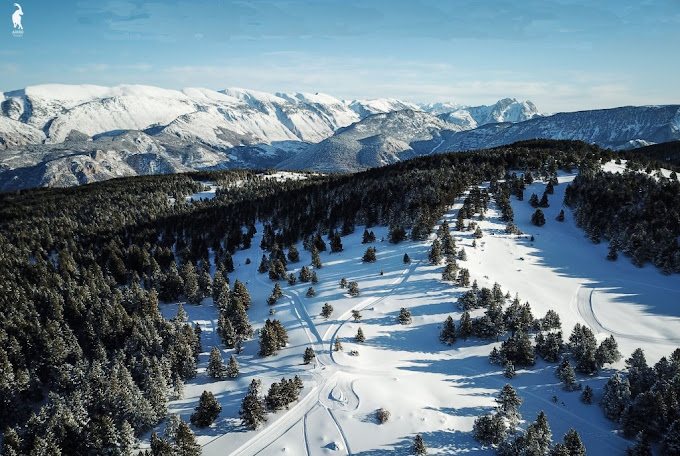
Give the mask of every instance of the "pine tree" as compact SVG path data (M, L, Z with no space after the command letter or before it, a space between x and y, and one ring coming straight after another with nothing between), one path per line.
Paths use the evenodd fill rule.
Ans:
M236 340L236 334L234 330L233 325L224 312L220 312L220 315L218 321L218 327L217 331L220 336L223 343L227 348L233 348L235 344Z
M464 311L461 316L459 327L459 336L465 340L472 335L473 331L472 322L470 315L468 311Z
M376 251L375 247L368 247L364 254L361 261L365 262L372 263L376 261Z
M228 313L229 320L230 320L234 330L237 339L247 339L251 337L253 333L252 325L250 325L246 310L239 297L235 296L231 303Z
M441 244L439 240L435 239L432 244L430 251L428 255L428 258L431 264L435 265L441 263L442 255Z
M313 284L317 284L319 281L316 271L312 271L311 279L311 283Z
M182 267L181 273L184 284L184 295L186 298L188 303L193 304L200 304L202 297L202 295L199 287L198 278L194 264L188 260Z
M608 381L603 388L603 394L601 404L605 415L610 419L618 421L629 402L631 395L628 379L622 377L619 373L615 373Z
M226 311L228 307L230 293L230 289L225 278L220 274L216 274L213 284L212 294L214 306L220 311Z
M287 281L290 286L291 284L291 286L296 284L297 280L296 276L292 273L289 273Z
M262 423L266 421L266 413L265 406L260 394L261 382L257 379L253 379L250 385L247 393L243 400L239 414L243 425L250 429L256 429Z
M344 278L341 278L339 285L341 289L347 288L348 284L347 279L343 277Z
M361 320L362 316L360 311L355 309L356 310L352 310L351 313L353 320L356 322Z
M234 287L232 295L232 300L239 300L242 304L245 310L249 309L251 302L251 298L249 293L245 285L240 281L237 278L234 283Z
M576 430L572 428L568 430L563 439L565 445L571 456L586 456L586 451L585 447L582 442L580 436Z
M176 456L201 456L201 447L196 441L195 436L185 421L181 421L175 433L175 440Z
M489 355L489 360L490 364L496 365L500 365L504 366L507 362L503 357L497 347L493 347L493 348Z
M544 192L540 201L539 202L539 207L544 208L545 208L549 207L549 203L548 199L547 192Z
M154 431L151 435L150 439L151 455L154 456L174 456L176 449L171 443L166 440L162 438ZM34 453L38 456L42 456L43 455L48 456L49 453ZM60 451L57 456L61 454Z
M495 400L498 405L498 413L503 417L507 419L511 428L515 428L521 418L519 411L519 407L523 402L512 386L510 384L506 384L499 393Z
M593 389L589 386L587 385L584 389L581 395L581 400L584 404L588 404L588 405L592 404L593 396Z
M456 340L456 331L455 324L450 314L445 321L442 328L440 335L440 341L448 345L452 345Z
M616 341L612 335L611 335L602 341L600 345L597 349L595 353L595 358L597 363L600 368L605 364L609 364L617 362L621 359L621 354L618 349L618 345Z
M402 325L407 325L411 323L412 322L411 311L406 308L401 308L400 311L398 318L398 322Z
M239 365L234 355L232 355L228 363L226 373L228 378L237 378L239 374Z
M276 331L272 326L270 320L267 320L264 327L260 330L259 353L260 356L269 356L275 354L279 348Z
M323 318L327 320L331 315L333 311L333 307L329 303L325 303L322 308L321 315Z
M542 410L538 415L536 421L528 426L524 438L524 443L527 454L538 455L547 455L552 443L552 433L546 417Z
M310 282L311 280L311 273L308 267L306 266L302 266L302 267L299 274L299 278L300 282L305 283Z
M355 297L359 295L360 293L358 283L355 281L350 281L348 287L348 293L351 297Z
M306 347L303 357L304 364L310 364L312 360L316 357L314 350L310 347Z
M341 237L338 233L334 233L331 238L331 252L336 253L336 252L340 252L344 249L343 248Z
M663 450L663 454L668 455L680 455L680 419L676 419L668 428L665 433L662 439L661 446Z
M538 196L534 193L533 192L529 199L529 203L533 208L537 208L539 205L539 201Z
M515 377L516 373L514 365L509 359L505 364L504 371L504 377L511 379Z
M427 449L423 439L421 435L420 434L416 434L412 447L412 451L414 455L418 455L418 456L427 454Z
M210 264L208 261L204 261L201 263L201 267L198 273L198 284L202 299L209 296L212 294L212 279L210 275Z
M226 378L227 374L227 370L225 366L222 358L221 351L216 347L212 347L210 354L208 367L206 371L209 376L216 379L222 379Z
M458 253L457 259L461 261L467 261L467 256L466 252L464 248L461 248Z
M389 234L389 242L396 244L401 242L406 239L406 233L403 227L394 225L390 227Z
M477 226L473 235L474 238L477 239L481 239L483 236L483 232L479 226Z
M559 222L564 222L565 218L565 216L564 209L561 209L556 219Z
M359 327L355 336L355 341L361 343L365 342L365 337L361 327Z
M191 423L199 427L206 427L213 423L222 410L221 406L212 393L208 391L204 391L200 397L198 406L195 408L195 412L191 416Z
M306 293L306 297L313 297L317 294L316 293L313 287L309 287Z
M455 281L456 277L457 269L456 265L453 263L447 263L443 272L442 273L442 280L445 281Z
M543 226L545 223L545 216L542 210L537 208L531 218L531 222L536 226Z
M562 381L564 389L568 391L573 391L579 388L579 385L576 379L575 371L567 360L566 366L560 368L558 375Z
M295 245L291 245L288 252L287 257L289 262L291 263L295 263L299 262L300 258L299 257L299 252L296 247Z
M470 275L468 269L464 268L462 268L459 273L458 278L458 284L462 287L468 287L470 284Z
M410 261L411 261L409 256L406 252L403 257L403 263L406 264L410 263Z
M322 267L322 264L320 256L319 251L316 247L314 247L311 253L312 259L311 263L313 267L318 269Z
M498 413L493 415L482 415L475 419L473 427L473 437L479 442L484 445L499 445L505 438L508 431L506 423L502 416Z

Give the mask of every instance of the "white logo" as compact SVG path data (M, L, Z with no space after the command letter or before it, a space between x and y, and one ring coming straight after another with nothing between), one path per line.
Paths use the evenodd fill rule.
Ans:
M16 37L20 37L23 36L23 30L22 21L23 11L21 5L17 3L13 3L17 10L12 14L13 30L12 34Z

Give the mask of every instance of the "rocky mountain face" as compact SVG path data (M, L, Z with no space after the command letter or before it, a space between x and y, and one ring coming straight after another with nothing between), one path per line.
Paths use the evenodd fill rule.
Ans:
M465 107L452 103L415 104L395 99L378 99L345 101L319 93L268 93L236 88L219 91L196 88L173 90L137 85L110 87L83 85L42 85L0 94L0 191L40 186L70 186L127 175L180 172L199 169L242 168L312 169L320 171L355 171L427 154L491 147L531 138L577 139L612 148L626 148L680 139L680 112L678 106L629 107L542 116L533 103L509 98L488 106Z
M354 171L389 164L431 151L443 131L455 131L457 127L447 123L435 116L424 112L409 109L373 115L338 131L332 136L316 144L312 144L298 154L278 165L282 169L310 169L318 171Z

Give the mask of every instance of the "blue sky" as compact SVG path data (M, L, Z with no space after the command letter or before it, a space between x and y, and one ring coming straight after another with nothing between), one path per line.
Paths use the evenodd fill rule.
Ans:
M680 0L638 1L459 0L362 1L348 0L248 0L138 1L22 0L24 38L12 37L11 18L14 0L0 0L0 47L0 92L39 83L148 84L171 88L194 87L244 87L268 91L295 91L324 92L343 98L394 97L414 101L454 101L466 104L489 103L506 96L533 100L541 110L551 112L625 105L680 103Z

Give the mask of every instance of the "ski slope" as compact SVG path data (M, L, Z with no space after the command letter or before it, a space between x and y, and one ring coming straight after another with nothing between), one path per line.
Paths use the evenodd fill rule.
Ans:
M386 228L375 227L377 263L365 264L360 260L368 245L361 245L362 227L342 239L345 251L338 253L323 252L315 298L304 296L310 284L282 285L284 295L274 307L273 317L265 301L273 286L266 274L259 274L261 225L250 249L234 254L235 271L230 277L246 283L254 301L248 314L256 331L267 318L279 318L288 330L289 344L275 356L259 358L257 337L245 343L243 353L237 356L242 371L238 379L214 382L205 375L209 350L220 342L215 332L217 313L209 298L201 306L184 306L191 321L201 324L203 346L197 378L186 385L184 398L170 403L170 411L187 421L204 389L212 391L224 408L212 427L194 430L205 455L408 455L414 434L422 434L431 454L493 454L493 450L481 447L470 435L474 419L494 407L493 398L507 381L500 367L489 364L488 355L495 343L473 339L446 346L438 341L440 326L449 314L457 324L461 313L455 302L465 289L440 281L444 264L433 266L426 260L431 241L388 244ZM546 184L537 182L527 187L524 201L512 200L516 223L526 236L507 235L493 202L483 220L477 220L485 235L472 248L472 232L452 232L459 248L465 247L468 260L459 262L482 287L498 282L503 290L530 302L535 317L542 317L549 308L559 312L566 339L576 322L590 326L600 341L613 333L625 358L637 347L643 347L651 364L680 345L680 281L677 276L664 276L651 266L636 268L622 255L617 262L606 261L607 244L593 245L574 224L568 209L564 223L556 222L566 185L575 175L562 173L545 213L547 224L539 228L529 224L534 209L527 202L532 192L541 195ZM532 369L518 369L518 376L509 381L525 401L520 410L526 421L532 421L541 409L546 412L556 441L571 427L577 428L590 454L622 454L630 443L619 435L597 405L581 404L578 392L564 392L554 373L555 365L539 361ZM256 431L247 431L239 425L238 408L252 378L261 378L265 394L271 382L298 374L306 386L290 409L269 415L267 423ZM595 388L595 404L611 371L605 369L601 375L578 380ZM358 281L361 295L352 299L338 285L341 278ZM396 322L400 307L410 308L414 321L405 327ZM310 262L310 255L298 245L302 262L287 265L296 276L301 266ZM381 406L392 412L389 422L379 425L373 415ZM317 354L314 364L302 365L302 353L311 345ZM452 228L462 199L454 202L445 216ZM328 321L319 316L324 302L335 308ZM175 314L177 305L161 305L167 318ZM357 344L353 338L360 326L367 340ZM337 338L345 349L339 353L331 350ZM352 319L351 310L360 310L362 317L358 323ZM405 252L411 257L411 264L401 262ZM225 362L232 351L223 349Z

